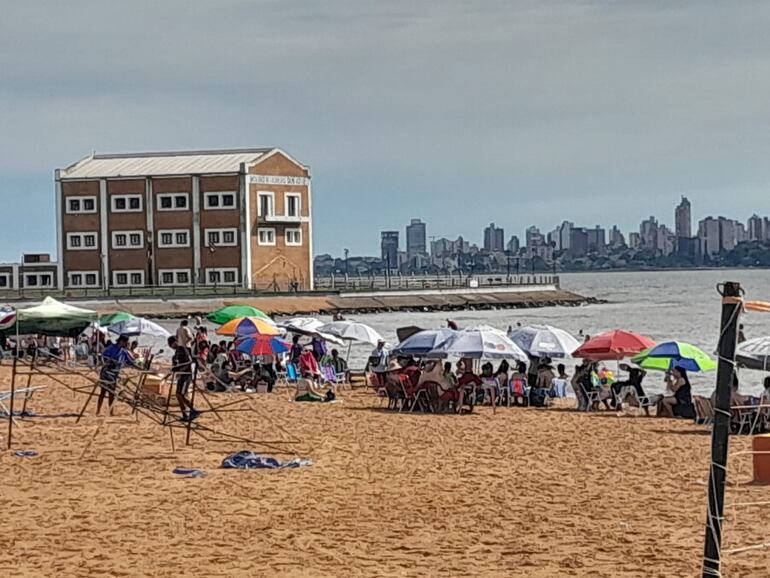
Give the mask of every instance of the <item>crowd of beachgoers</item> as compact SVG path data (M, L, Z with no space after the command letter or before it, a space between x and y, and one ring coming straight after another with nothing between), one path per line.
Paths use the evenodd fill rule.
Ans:
M398 344L392 347L372 327L336 316L330 324L311 318L298 318L277 322L256 308L235 305L218 310L207 317L210 327L200 317L183 319L173 334L152 322L123 312L108 316L109 324L92 322L75 338L56 335L1 336L0 349L21 359L59 360L66 364L89 364L98 369L103 388L97 412L105 399L112 405L114 389L125 367L166 373L185 421L196 419L200 413L190 403L189 388L193 384L214 392L273 392L277 384L294 387L294 401L336 401L341 385L350 383L355 377L373 389L390 410L467 413L480 404L494 408L518 406L547 407L557 398L574 397L577 411L638 409L646 414L708 422L714 417L715 394L709 398L693 395L688 374L715 369L715 363L706 353L691 345L675 341L660 343L629 331L617 330L593 337L581 334L576 337L558 328L540 325L508 327L507 332L488 326L461 328L451 319L440 329L402 328ZM741 395L738 375L734 373L731 403L738 429L751 422L753 431L764 431L767 419L764 406L770 404L770 377L764 380L764 391L759 397ZM364 367L352 372L344 353L352 343L368 344L373 348ZM665 392L651 395L644 389L651 370L664 373ZM162 338L172 354L171 360L139 344L144 337ZM565 359L576 359L574 370L567 374Z

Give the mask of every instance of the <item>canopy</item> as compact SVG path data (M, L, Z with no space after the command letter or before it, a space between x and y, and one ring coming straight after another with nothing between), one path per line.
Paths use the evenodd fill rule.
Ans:
M454 332L454 334L430 352L428 356L442 358L451 356L463 358L484 359L512 359L525 362L528 358L526 354L500 330L487 327L478 327Z
M764 371L770 371L770 337L757 337L739 344L736 353L736 361L740 364L750 369L754 369Z
M510 339L522 350L533 357L568 358L581 345L572 335L561 329L547 325L532 325L513 329L509 334Z
M672 341L668 341L647 349L634 357L630 360L645 369L664 371L671 370L679 366L690 372L709 371L716 368L716 363L704 352L695 346L687 343Z
M378 341L382 339L381 335L368 325L348 320L336 321L322 325L318 330L319 331L333 335L347 341L356 341L376 345Z
M217 329L216 333L220 335L242 336L255 334L272 335L279 335L281 332L271 320L258 317L245 317L234 319L226 323Z
M108 330L113 333L121 335L132 336L138 336L140 335L167 338L170 336L170 332L158 324L145 318L131 318L109 325Z
M69 305L58 301L50 297L46 297L40 305L17 311L18 321L18 334L39 334L53 336L63 336L76 337L86 329L91 322L97 318L97 312Z
M421 330L408 337L396 346L391 353L398 356L405 356L409 355L421 357L426 355L432 351L438 346L454 336L456 331L447 328Z
M15 326L16 316L16 311L9 307L0 307L0 331L4 330L11 329Z
M656 343L648 337L631 332L620 330L613 330L594 337L583 343L577 350L572 353L572 357L585 358L596 361L611 360L618 360L635 355L649 348L653 347Z
M223 325L230 321L238 318L249 317L261 318L272 322L271 318L262 311L254 307L246 305L236 305L226 306L208 314L206 318L211 322Z

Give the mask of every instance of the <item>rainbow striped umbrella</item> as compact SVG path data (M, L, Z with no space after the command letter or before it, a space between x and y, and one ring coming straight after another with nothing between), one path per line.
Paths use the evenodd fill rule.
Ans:
M247 336L256 334L276 336L281 334L281 332L272 321L257 317L243 317L234 319L226 323L217 329L216 333L220 335L237 336Z
M284 353L290 350L290 345L284 341L274 336L256 334L241 339L236 345L236 349L241 352L251 355L268 355Z

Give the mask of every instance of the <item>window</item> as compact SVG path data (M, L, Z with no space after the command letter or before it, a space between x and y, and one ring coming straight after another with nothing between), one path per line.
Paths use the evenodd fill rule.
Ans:
M91 250L96 248L97 244L97 234L94 232L88 232L84 233L67 233L66 244L68 250Z
M271 228L259 228L258 231L258 244L267 246L276 244L275 237L275 229Z
M220 247L237 246L237 229L230 228L228 229L205 229L205 246L213 248Z
M238 280L238 268L209 268L205 270L205 279L207 284L212 285L222 284L229 285L237 284Z
M126 287L133 286L144 286L144 270L122 270L120 271L113 271L113 285Z
M172 230L158 230L158 247L162 248L171 247L188 247L190 244L190 237L188 229L176 229Z
M49 273L28 273L24 275L24 287L51 287L53 284L53 276Z
M99 287L99 278L100 276L98 271L69 271L67 274L67 285L72 288Z
M301 195L297 193L285 193L285 199L284 212L287 217L299 218L301 213Z
M301 229L297 228L295 229L285 229L285 244L288 246L302 246L302 233Z
M189 193L163 193L157 195L157 207L159 211L186 211L189 207Z
M96 196L68 196L66 199L66 214L81 214L96 213Z
M8 273L4 273L0 274L0 289L6 289L10 287L10 279L11 275Z
M204 209L231 209L236 208L236 194L233 192L207 192L205 194Z
M265 191L261 191L258 193L259 203L259 216L264 217L270 217L274 216L274 193Z
M158 271L159 281L160 285L168 286L179 285L190 285L190 269L162 269Z
M111 196L111 208L112 212L140 212L142 209L142 194L131 194L129 195L115 195Z
M115 249L130 249L143 248L144 244L144 231L114 231L112 234L112 247Z

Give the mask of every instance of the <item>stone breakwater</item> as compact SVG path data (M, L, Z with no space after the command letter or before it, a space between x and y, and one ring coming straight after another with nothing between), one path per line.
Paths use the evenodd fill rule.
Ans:
M448 294L415 291L408 294L383 292L362 294L304 294L292 295L236 296L225 298L169 299L112 299L78 303L81 305L104 312L123 310L137 315L160 318L174 318L190 315L202 315L223 306L234 303L252 305L271 315L282 316L376 313L481 310L514 309L560 306L574 306L602 303L602 300L559 289L529 290L487 292L478 290Z

